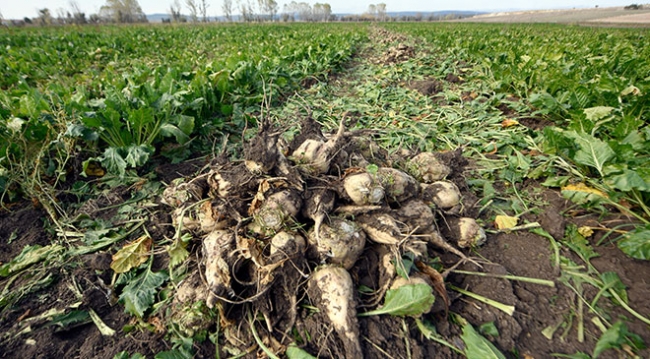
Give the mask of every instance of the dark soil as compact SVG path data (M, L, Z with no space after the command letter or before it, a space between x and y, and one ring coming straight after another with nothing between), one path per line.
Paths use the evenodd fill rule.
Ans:
M410 89L415 90L426 96L433 96L443 91L444 87L443 83L437 80L433 79L428 79L426 80L416 81L412 83L408 86Z

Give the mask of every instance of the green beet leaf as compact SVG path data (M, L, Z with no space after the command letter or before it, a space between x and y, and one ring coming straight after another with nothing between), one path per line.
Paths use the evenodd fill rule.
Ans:
M110 147L105 150L104 154L101 159L101 163L104 168L110 173L120 176L124 176L126 172L127 163L120 153L118 148Z
M130 166L135 168L144 165L148 161L150 156L154 151L152 146L142 144L144 145L132 145L127 148L127 155L125 159L126 163Z
M596 122L610 115L611 113L614 109L613 107L603 106L596 106L598 107L587 108L583 110L585 115L588 120Z
M124 304L127 312L142 318L145 311L151 307L154 304L155 300L156 289L164 283L168 279L168 275L164 272L152 272L150 268L147 268L144 272L131 280L123 289L122 293L119 298Z
M286 355L288 359L315 359L317 358L313 356L304 350L299 348L294 344L290 344L286 351Z
M463 331L461 338L466 345L465 354L468 359L505 359L505 357L492 343L482 336L473 328L471 324L467 323L463 326Z
M628 331L628 329L624 322L618 321L602 335L596 344L592 358L598 358L605 350L616 348L622 348L623 343L629 345L635 349L641 349L645 348L641 338L637 335Z
M618 248L631 257L644 260L650 260L650 225L643 227L638 227L633 231L626 234L622 239L617 242Z
M650 183L646 182L637 171L625 169L623 173L611 176L606 179L606 182L615 188L619 190L624 192L628 192L634 189L647 192L650 191Z
M615 157L615 153L608 144L592 136L585 133L578 133L574 131L567 131L570 137L574 139L576 144L579 146L579 150L574 154L574 160L579 164L586 165L597 169L600 175L603 176L603 167L607 161Z
M48 325L55 325L65 329L66 328L79 324L90 323L91 321L90 316L88 312L83 310L74 310L69 313L65 314L58 315L52 318Z
M429 310L435 301L435 297L433 296L431 287L425 284L410 284L392 290L388 290L386 294L384 306L376 310L359 314L359 316L366 316L386 314L397 316L418 316Z

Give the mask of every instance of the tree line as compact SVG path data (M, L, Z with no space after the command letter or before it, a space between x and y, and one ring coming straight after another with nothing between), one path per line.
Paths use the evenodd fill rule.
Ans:
M290 22L365 21L433 21L449 19L449 15L442 17L430 15L426 17L422 13L411 16L389 17L385 3L370 4L366 12L359 15L348 15L337 17L333 12L330 3L313 3L291 1L280 8L276 0L222 0L221 7L222 15L221 20L229 22L237 21L246 22L268 22L273 21ZM76 0L70 0L68 9L58 8L55 15L47 8L39 9L37 18L23 18L22 23L41 25L54 25L100 23L146 23L148 20L137 0L107 0L98 13L88 16L82 11ZM162 22L209 22L211 18L208 13L210 6L207 0L173 0L168 10L169 17ZM14 22L13 25L22 25Z

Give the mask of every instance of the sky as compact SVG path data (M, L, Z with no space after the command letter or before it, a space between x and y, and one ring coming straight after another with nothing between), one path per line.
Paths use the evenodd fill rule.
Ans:
M324 0L298 0L298 2L305 1L312 4L318 2L330 4L334 13L362 13L367 10L368 4L386 3L388 12L401 11L420 11L424 12L447 10L500 11L517 10L582 8L589 7L625 6L635 2L632 0L608 0L596 1L574 0L518 0L500 1L470 0L441 1L431 0L380 0L376 1ZM0 12L5 19L21 19L25 17L37 17L38 9L49 8L52 14L56 15L59 8L70 10L70 0L0 0ZM166 13L174 0L139 0L139 3L145 14ZM106 0L76 0L81 10L85 11L87 15L97 13ZM211 16L222 16L221 5L223 0L207 0L209 5L208 12ZM291 1L276 0L281 11L282 5ZM237 3L237 0L233 0L233 5ZM184 0L179 1L184 4Z

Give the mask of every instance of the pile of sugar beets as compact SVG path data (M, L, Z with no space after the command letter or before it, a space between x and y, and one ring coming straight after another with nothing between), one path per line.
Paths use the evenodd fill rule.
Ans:
M286 131L273 126L269 120L259 121L257 134L243 145L243 159L231 160L224 154L214 160L206 171L196 177L175 180L164 191L162 202L173 208L172 219L178 233L190 233L196 246L197 270L178 286L171 317L184 335L192 336L214 325L216 320L197 309L196 302L218 310L220 331L225 335L220 347L233 353L243 353L255 345L250 333L255 332L270 350L282 354L300 333L303 347L318 356L361 358L364 351L360 338L357 310L380 307L386 292L404 285L424 284L448 305L442 276L429 266L430 245L459 255L459 262L469 259L442 237L450 238L461 248L481 245L485 240L485 233L473 218L463 218L463 200L457 185L445 179L454 171L444 160L461 157L459 152L390 155L373 141L369 131L345 131L343 119L336 134L324 135L319 124L309 117L300 124L300 132L289 140ZM406 279L399 275L402 258L410 258L415 264ZM363 285L366 290L362 295L358 289Z

